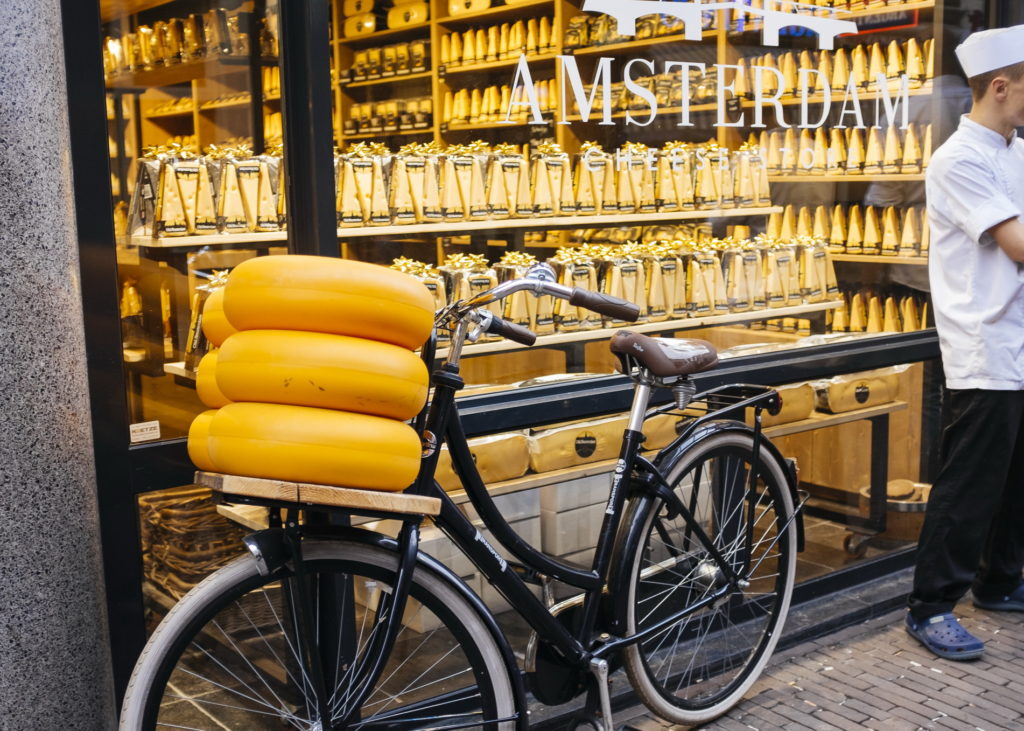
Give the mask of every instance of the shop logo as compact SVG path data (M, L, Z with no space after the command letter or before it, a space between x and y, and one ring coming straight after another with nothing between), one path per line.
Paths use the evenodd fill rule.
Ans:
M765 9L752 6L740 0L705 2L701 0L686 2L675 0L585 0L582 10L606 14L617 21L620 35L636 35L636 22L640 17L657 14L671 16L684 22L686 40L699 41L702 37L702 14L707 11L732 10L761 19L763 26L762 33L763 45L778 47L781 28L801 27L817 33L819 40L819 50L833 50L836 36L847 34L855 34L859 31L856 23L813 14L822 9L818 6L792 2L792 7L795 12Z
M866 89L850 75L833 96L833 79L828 79L816 68L799 68L794 103L782 101L788 81L776 66L749 65L751 87L747 100L737 99L736 78L744 69L734 64L708 64L690 59L598 57L594 59L592 76L585 80L575 54L558 55L556 70L558 97L546 105L559 126L593 121L602 126L615 126L613 107L617 85L643 103L625 111L625 126L647 127L668 113L678 117L674 124L681 128L697 126L691 115L691 78L713 78L716 115L711 127L765 129L769 126L817 130L832 118L833 103L840 108L833 127L867 129L870 120L860 97ZM653 15L666 15L683 20L687 40L701 40L703 12L715 10L732 10L761 24L764 44L778 47L781 29L797 27L816 33L821 50L833 49L836 36L858 32L858 24L831 16L814 14L827 9L792 1L785 12L754 7L741 0L585 0L581 9L614 17L621 35L636 35L638 18ZM898 125L903 130L909 126L909 76L889 80L883 72L874 77L874 126ZM548 125L527 56L522 54L514 72L503 123L514 124L513 117L524 111L529 124ZM680 87L682 107L666 111L668 104L652 87L651 78L660 76L669 78ZM817 88L821 88L820 97L811 102Z

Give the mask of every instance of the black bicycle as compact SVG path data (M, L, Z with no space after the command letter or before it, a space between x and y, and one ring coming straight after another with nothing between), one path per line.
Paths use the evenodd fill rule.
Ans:
M636 389L591 567L558 561L525 543L501 516L474 464L456 406L463 346L474 334L486 331L532 346L535 334L491 314L485 307L524 289L628 322L638 318L634 304L557 284L550 269L540 264L525 279L511 281L439 312L435 326L452 330L448 354L432 374L433 397L415 423L425 445L419 478L402 496L420 501L414 511L308 504L310 499L223 494L223 500L269 507L273 526L244 539L250 553L205 578L172 609L153 634L132 675L121 717L121 729L444 729L529 727L526 686L542 703L561 704L586 693L587 703L575 723L611 729L608 673L623 665L636 694L656 714L675 723L703 723L728 711L757 679L778 641L790 602L802 536L795 469L761 432L761 414L781 407L777 392L760 386L735 385L697 394L690 376L717 364L715 349L703 341L663 339L620 330L610 344ZM524 674L486 605L446 566L418 549L420 527L426 513L533 628ZM434 475L442 438L472 504L495 539L518 563L503 557L435 482ZM673 412L683 419L679 437L650 460L642 452L644 419ZM543 580L561 581L579 590L573 598L549 608L529 587ZM351 514L401 520L397 539L346 525ZM672 389L675 402L651 409L655 388ZM434 338L422 354L429 365L435 361Z

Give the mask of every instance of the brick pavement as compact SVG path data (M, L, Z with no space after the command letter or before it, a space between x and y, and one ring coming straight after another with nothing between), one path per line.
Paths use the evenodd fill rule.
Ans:
M927 729L958 729L992 731L1024 729L1024 614L987 612L975 608L966 599L956 610L968 629L987 642L986 655L978 661L959 663L937 659L904 632L902 609L850 627L830 635L777 653L760 679L737 707L725 716L702 728L729 731L780 729L834 729L892 731ZM616 714L616 727L629 731L662 731L682 729L652 717L643 707L634 707Z

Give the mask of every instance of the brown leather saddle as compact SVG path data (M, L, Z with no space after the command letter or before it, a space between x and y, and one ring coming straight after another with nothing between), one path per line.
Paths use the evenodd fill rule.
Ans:
M709 370L717 365L719 361L716 348L708 342L697 339L654 338L626 330L620 330L613 337L610 344L611 351L619 357L624 374L629 372L627 358L631 358L658 378L682 377Z

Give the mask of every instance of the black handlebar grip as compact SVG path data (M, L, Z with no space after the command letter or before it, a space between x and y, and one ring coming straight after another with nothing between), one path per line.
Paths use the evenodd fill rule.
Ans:
M640 315L640 308L633 303L607 295L579 288L575 288L569 299L569 303L575 306L585 308L617 320L629 322L636 322Z
M532 331L527 328L507 321L494 315L486 329L489 334L494 334L528 347L534 345L537 339L537 335Z

